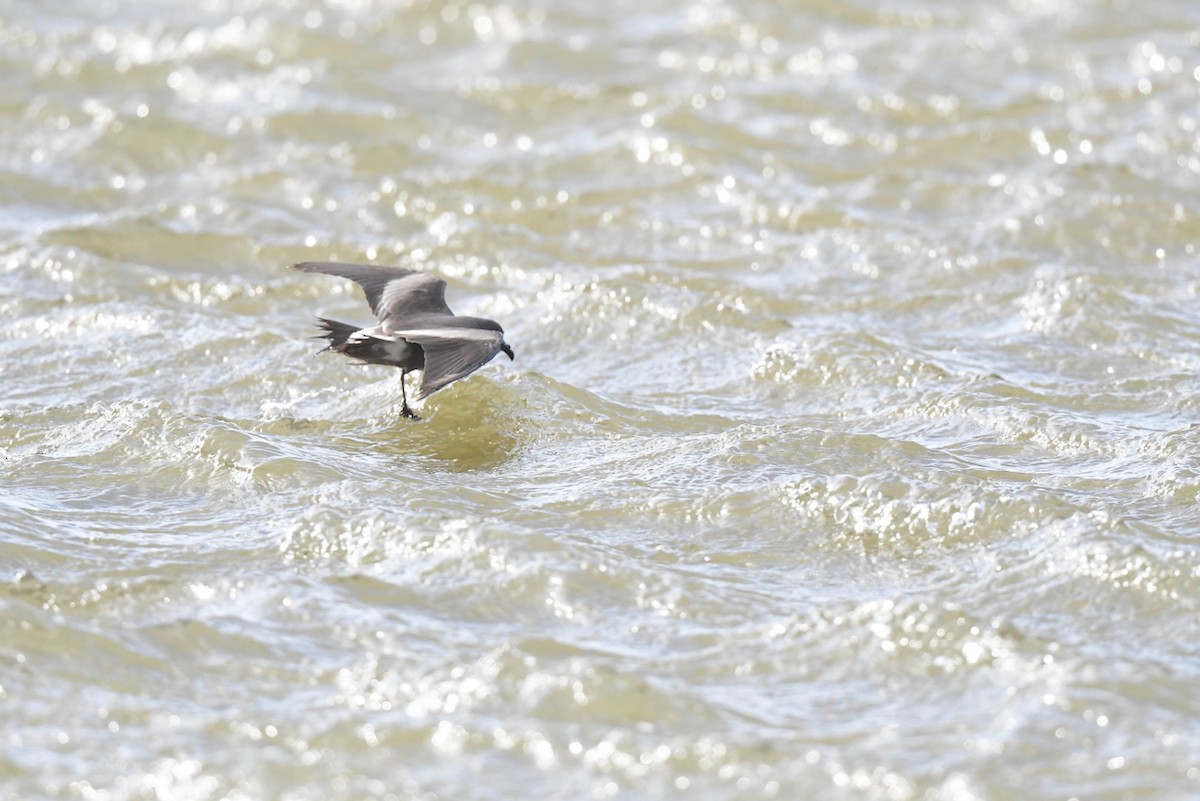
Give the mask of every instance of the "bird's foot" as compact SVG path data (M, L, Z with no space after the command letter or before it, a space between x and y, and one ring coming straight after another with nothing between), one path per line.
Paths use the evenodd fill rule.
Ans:
M404 405L401 411L402 415L413 420L419 420L421 419L408 405Z

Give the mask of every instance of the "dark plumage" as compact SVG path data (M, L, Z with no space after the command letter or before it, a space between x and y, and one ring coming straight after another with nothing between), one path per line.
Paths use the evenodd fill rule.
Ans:
M502 351L513 360L513 350L505 343L501 326L487 319L454 315L444 301L445 281L428 274L398 267L320 262L306 262L293 265L296 270L347 278L361 285L378 323L368 329L319 317L320 337L329 340L328 348L365 363L394 366L402 370L403 415L417 417L408 406L404 378L410 371L423 370L422 380L416 397L422 399L451 383L470 374Z

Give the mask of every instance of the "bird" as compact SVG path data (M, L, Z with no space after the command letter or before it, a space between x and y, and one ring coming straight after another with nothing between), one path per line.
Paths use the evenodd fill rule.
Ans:
M515 351L505 342L503 328L495 321L476 317L455 315L445 302L446 282L432 274L406 268L368 264L325 262L301 262L291 266L295 270L345 278L360 284L376 320L376 325L363 328L318 316L317 326L323 331L314 338L329 340L326 348L364 363L398 367L401 371L402 416L419 419L409 405L404 380L409 372L421 370L423 375L415 399L420 400L477 370L502 351L513 361Z

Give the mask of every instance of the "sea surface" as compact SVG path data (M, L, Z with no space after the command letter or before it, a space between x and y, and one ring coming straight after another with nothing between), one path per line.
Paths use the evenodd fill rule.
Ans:
M0 1L0 799L551 801L646 799L849 801L1183 801L1200 798L1200 8L1196 0L560 1L311 0ZM399 372L317 352L315 316L368 324L370 313L352 282L287 269L305 259L397 264L443 276L452 309L500 321L515 352L418 404L419 422L401 417Z

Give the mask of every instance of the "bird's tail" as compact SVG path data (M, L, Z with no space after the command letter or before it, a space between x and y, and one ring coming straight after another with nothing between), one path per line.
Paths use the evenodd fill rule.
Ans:
M319 334L314 338L328 339L329 344L324 350L332 349L338 351L343 351L348 338L361 329L348 324L324 318L318 318L318 326L324 332Z

